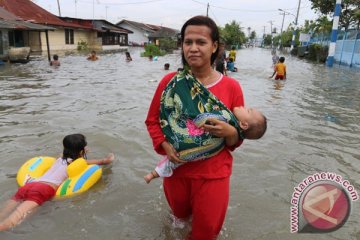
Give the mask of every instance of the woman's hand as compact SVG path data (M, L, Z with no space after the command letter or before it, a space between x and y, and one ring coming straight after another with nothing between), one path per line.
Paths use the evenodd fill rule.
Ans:
M239 140L238 133L235 127L223 121L213 118L209 118L204 124L200 126L204 131L209 133L212 135L219 137L225 138L226 142L226 145L231 146L235 145Z
M186 161L179 159L179 155L178 153L172 145L166 141L163 141L161 145L164 150L166 153L168 160L174 163L186 163Z
M236 135L237 135L237 130L231 125L223 121L213 118L209 118L204 124L200 126L204 131L209 133L212 135L219 137L224 137L222 138L230 137Z

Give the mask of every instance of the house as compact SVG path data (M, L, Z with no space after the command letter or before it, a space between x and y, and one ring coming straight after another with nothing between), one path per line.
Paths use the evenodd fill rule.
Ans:
M131 32L116 26L104 20L94 21L79 20L70 18L66 18L62 19L47 11L29 0L0 0L0 7L2 7L9 12L25 21L49 27L54 28L54 31L44 32L33 32L29 33L29 45L32 51L42 51L47 50L47 35L51 51L56 50L76 50L79 44L86 43L88 48L97 50L108 49L110 45L103 46L103 43L110 44L115 44L121 40L126 45L126 35Z
M177 42L177 45L180 46L181 39L180 38L180 32L177 30L165 27L161 27L160 29L150 34L149 35L148 37L150 42L152 42L158 45L160 44L160 40L163 39L170 39Z
M24 21L20 18L0 7L0 58L5 60L9 59L14 61L17 60L28 60L30 52L30 45L32 44L32 40L31 36L34 34L38 34L41 32L46 32L50 30L54 30L54 28L33 23ZM9 56L10 52L12 55Z
M59 17L64 21L70 23L75 23L82 26L86 27L90 27L96 34L92 36L93 40L92 41L92 49L108 50L112 50L119 49L123 46L128 46L128 34L132 34L132 31L123 28L109 22L105 20L87 19L83 19L66 17ZM81 41L85 41L83 38Z
M179 31L174 29L169 28L150 24L143 23L127 20L124 19L116 24L116 25L130 30L134 33L130 35L129 36L129 45L141 45L141 46L147 43L152 43L150 42L158 43L161 38L168 38L177 39L178 37Z

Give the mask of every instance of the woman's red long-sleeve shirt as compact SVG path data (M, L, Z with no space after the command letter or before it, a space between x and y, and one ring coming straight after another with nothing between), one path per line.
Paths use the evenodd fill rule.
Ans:
M230 150L235 149L225 148L218 154L208 159L190 162L184 164L174 170L173 177L200 178L213 179L227 177L231 175L232 167L232 161L233 159ZM153 97L145 123L147 127L149 134L152 139L154 148L156 152L162 155L166 154L160 144L166 139L161 129L159 120L160 110L160 98L163 91L176 72L166 74L159 84ZM224 75L218 82L207 88L232 111L234 107L240 106L244 106L244 100L242 90L239 83L235 80ZM242 142L241 139L239 143L236 147L240 146Z

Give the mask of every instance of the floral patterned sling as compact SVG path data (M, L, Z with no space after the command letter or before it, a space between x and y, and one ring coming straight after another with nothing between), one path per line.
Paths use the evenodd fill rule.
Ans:
M225 147L225 142L224 138L217 137L203 131L199 126L204 123L210 118L215 118L227 122L237 129L240 138L242 138L241 129L236 118L230 110L214 95L205 87L188 71L185 70L176 74L163 91L160 102L160 122L163 133L170 144L172 144L180 155L179 159L190 161L198 160L208 158L213 156L220 152Z

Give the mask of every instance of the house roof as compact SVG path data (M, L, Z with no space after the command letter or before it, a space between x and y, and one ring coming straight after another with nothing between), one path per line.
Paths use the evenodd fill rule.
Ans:
M106 31L122 33L133 33L133 32L129 30L116 25L109 22L105 20L94 20L94 27L99 30Z
M142 31L145 31L150 32L149 36L147 37L152 38L160 38L177 37L180 32L178 30L166 27L160 26L144 23L137 22L124 19L123 20L117 23L116 25L120 25L124 23L125 23Z
M144 31L154 32L160 29L162 27L155 25L149 24L137 22L124 19L122 20L115 25L122 25L120 24L125 23L129 24L129 25Z
M90 28L96 31L101 32L105 32L107 31L121 33L133 33L133 32L124 28L118 26L107 21L108 20L100 19L94 19L96 20L90 19L84 19L65 17L59 17L63 20L67 22L71 22L85 27L86 28Z
M173 29L165 27L162 27L157 31L149 34L149 38L168 38L177 37L180 33L180 31Z
M55 28L48 26L36 24L24 21L14 20L4 20L0 19L0 29L6 29L25 30L36 30L40 31L49 30L55 30Z
M0 29L9 29L28 30L54 30L54 28L47 26L32 23L24 21L20 18L11 13L4 9L5 8L0 7Z
M9 20L22 20L21 18L16 16L16 15L13 14L1 7L0 8L0 19Z
M0 0L0 7L2 7L9 12L24 20L39 24L58 26L68 27L73 28L82 28L79 25L62 21L61 19L49 12L34 3L29 0Z

